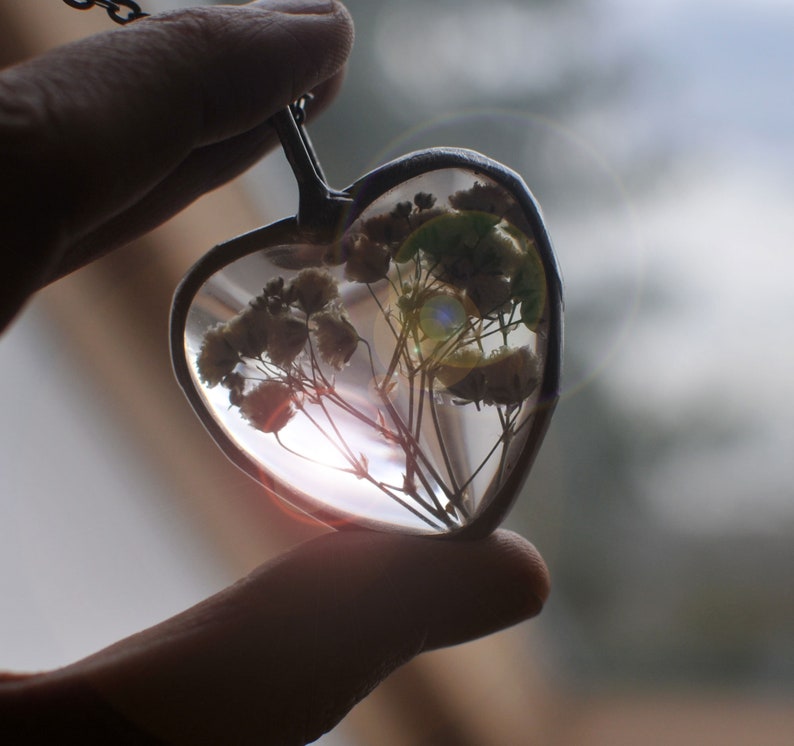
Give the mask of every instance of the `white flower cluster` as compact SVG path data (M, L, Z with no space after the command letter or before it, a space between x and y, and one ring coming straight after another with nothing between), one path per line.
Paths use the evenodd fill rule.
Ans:
M438 378L450 392L461 400L477 403L507 405L518 405L529 397L538 386L540 379L540 370L538 358L528 347L511 348L504 346L486 356L479 350L471 347L458 351L445 360L438 370Z
M260 295L254 298L246 309L225 323L217 325L206 333L196 361L199 377L206 386L213 387L220 384L229 389L231 402L252 425L266 432L277 432L293 415L288 399L298 394L294 386L296 367L308 344L313 344L321 360L336 370L341 370L349 361L359 344L359 336L341 306L337 282L326 269L308 268L299 272L289 284L280 277L268 282ZM237 371L238 365L252 363L269 376L253 388L247 388L245 378Z

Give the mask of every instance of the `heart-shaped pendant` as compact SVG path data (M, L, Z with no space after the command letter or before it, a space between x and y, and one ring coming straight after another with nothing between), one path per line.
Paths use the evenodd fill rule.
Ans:
M276 495L327 524L436 535L480 536L497 527L513 502L533 462L557 400L561 361L562 306L560 277L539 208L518 175L477 153L456 149L433 149L414 153L380 167L340 193L328 188L302 125L302 109L297 104L273 119L300 187L300 214L218 245L193 267L175 293L171 324L173 364L180 384L208 431L236 464Z

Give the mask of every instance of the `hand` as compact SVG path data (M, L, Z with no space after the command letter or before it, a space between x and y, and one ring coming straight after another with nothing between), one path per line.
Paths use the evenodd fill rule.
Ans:
M0 329L34 290L154 228L200 196L246 170L277 143L267 119L309 90L316 92L309 116L327 105L341 82L340 72L352 44L352 24L345 8L331 0L275 0L232 8L200 8L148 18L62 48L4 72L0 78L0 226L5 271L0 274Z
M0 741L10 743L230 743L303 744L319 737L394 669L422 651L459 643L501 629L538 613L548 593L548 575L539 554L519 536L501 531L477 542L450 542L353 531L325 535L262 567L237 584L178 616L59 671L0 679ZM336 90L352 38L350 19L336 2L280 1L239 7L201 9L157 17L65 47L4 73L0 80L0 225L10 266L0 277L4 319L10 318L34 289L155 227L204 192L240 173L276 143L267 118L309 89L316 90L315 112L326 104Z

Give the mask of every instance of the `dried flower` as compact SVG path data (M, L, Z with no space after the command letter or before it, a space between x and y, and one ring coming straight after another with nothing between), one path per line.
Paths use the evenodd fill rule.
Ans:
M252 358L259 358L267 349L268 327L271 316L266 307L250 305L247 309L231 319L224 327L226 341L240 356Z
M528 398L538 385L540 377L538 360L528 347L515 348L501 347L485 362L484 370L486 381L485 403L492 404L516 405Z
M486 358L477 349L467 348L457 351L445 359L436 372L437 378L449 391L462 400L488 404L517 405L529 397L539 383L539 364L537 358L528 347L515 348L501 347Z
M504 308L511 300L511 287L510 280L503 275L479 274L471 278L467 284L467 296L474 304L482 317L486 317Z
M411 213L413 209L412 203L408 201L398 202L397 204L391 213L392 216L399 219L404 219L408 218Z
M278 276L267 281L263 290L263 293L268 296L273 296L280 297L284 287L284 279L282 276Z
M357 347L359 340L359 336L355 328L343 313L336 312L321 312L314 317L315 329L315 336L320 357L327 363L339 371L347 364Z
M367 236L372 242L384 244L394 251L399 248L411 232L411 224L404 218L396 217L392 214L382 214L371 217L364 221L360 228L360 232Z
M486 388L485 374L482 367L483 361L482 353L477 348L462 348L448 356L438 368L436 372L436 376L449 392L465 402L481 402L485 396Z
M261 295L254 299L251 305L258 309L266 309L269 313L274 315L282 312L289 303L284 297L284 280L282 276L278 276L269 280L266 284Z
M223 379L222 384L225 388L229 390L229 400L231 405L235 406L239 406L243 399L243 394L246 382L245 378L239 372L232 372Z
M432 208L436 201L436 197L431 194L424 192L418 192L414 198L414 203L419 210L426 210Z
M227 339L225 325L219 325L209 330L205 335L201 349L196 361L199 376L202 382L211 387L216 385L229 375L240 360L239 355L229 343Z
M269 380L261 383L249 393L243 396L239 408L241 414L251 425L265 433L274 433L280 431L289 421L295 413L292 403L292 394L289 386L281 382Z
M492 184L485 184L477 181L470 189L458 191L449 197L449 202L454 208L464 211L478 211L490 213L502 217L515 205L515 201L509 193L499 186Z
M308 316L325 308L331 301L339 297L337 282L328 271L317 268L308 268L300 271L294 279L285 293L294 297L299 305Z
M372 283L384 278L388 274L391 258L389 250L385 245L373 242L366 235L358 234L351 237L349 243L349 252L345 270L346 278L355 282Z
M267 351L270 359L276 366L287 367L292 363L302 351L308 338L308 328L304 321L288 314L281 314L271 318L268 330L268 346Z

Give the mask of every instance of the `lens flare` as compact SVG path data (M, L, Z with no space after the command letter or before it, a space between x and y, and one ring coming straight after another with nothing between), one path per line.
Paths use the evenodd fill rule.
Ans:
M631 196L616 169L594 143L561 122L537 113L496 109L470 109L451 112L415 126L387 144L376 158L382 163L407 150L418 150L440 143L485 152L520 173L543 206L545 215L553 230L556 254L565 270L566 300L566 370L560 396L567 399L603 375L623 351L638 313L646 281L645 243ZM581 185L581 191L572 190L572 185Z
M428 299L419 310L419 325L422 331L430 340L441 341L448 339L460 331L466 323L468 316L462 304L457 298L444 294L438 294Z

